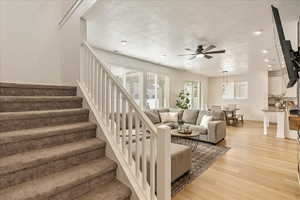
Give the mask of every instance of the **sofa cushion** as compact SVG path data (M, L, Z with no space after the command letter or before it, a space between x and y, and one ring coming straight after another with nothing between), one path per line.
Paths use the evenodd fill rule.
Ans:
M162 121L160 117L160 113L163 113L171 111L167 108L159 108L161 109L156 109L159 114L160 123Z
M211 114L213 118L212 120L215 121L224 121L225 119L225 113L221 110L215 110L211 111Z
M202 126L196 125L191 125L188 127L194 131L199 131L200 135L207 135L208 133L208 129Z
M162 123L173 122L177 122L178 120L178 112L160 112L159 115L160 113L160 118Z
M160 123L161 122L160 117L158 110L154 110L154 109L152 110L148 110L144 111L144 112L152 122L154 124Z
M169 108L170 112L178 112L178 120L182 120L182 118L184 110L183 109L175 108L170 108L170 110Z
M196 124L198 116L199 110L184 110L182 118L182 121L185 123L192 124Z

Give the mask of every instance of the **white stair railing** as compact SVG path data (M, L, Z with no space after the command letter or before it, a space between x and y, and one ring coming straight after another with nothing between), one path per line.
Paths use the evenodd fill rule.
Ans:
M63 16L61 20L60 20L58 24L60 30L64 25L71 17L83 2L85 0L74 0L74 2L72 4Z
M94 108L94 113L99 120L104 133L121 166L126 174L139 199L144 200L171 200L171 159L170 148L171 142L170 129L164 126L156 128L146 115L141 110L134 100L111 72L107 66L102 62L87 42L83 42L81 52L81 59L80 80L79 84L90 106Z

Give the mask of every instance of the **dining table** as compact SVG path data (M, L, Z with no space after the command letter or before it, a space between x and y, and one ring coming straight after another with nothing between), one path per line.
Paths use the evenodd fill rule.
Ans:
M226 124L227 123L229 125L236 125L237 123L236 112L240 110L239 108L235 108L233 109L229 108L225 108L221 110L225 113ZM232 124L231 122L232 120Z

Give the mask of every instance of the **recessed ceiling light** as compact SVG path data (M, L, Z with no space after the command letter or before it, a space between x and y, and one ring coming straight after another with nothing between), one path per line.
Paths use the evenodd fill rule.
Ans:
M129 42L126 40L121 40L121 44L124 45L125 45Z
M261 51L263 54L267 54L269 51L265 49Z
M272 65L268 65L269 68L272 68Z
M268 63L269 62L271 61L268 59L264 59L264 61Z
M252 33L256 36L260 36L263 32L263 30L257 30Z

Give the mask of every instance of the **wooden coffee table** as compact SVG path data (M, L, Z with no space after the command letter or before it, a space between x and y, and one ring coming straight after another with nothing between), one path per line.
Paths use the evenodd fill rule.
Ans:
M178 132L178 130L177 129L173 129L172 131L171 129L172 142L179 144L187 145L192 147L192 151L195 151L197 148L199 142L195 139L199 139L198 138L200 134L199 131L193 131L189 134L185 134Z

